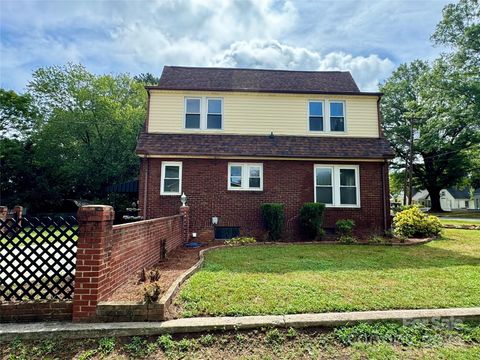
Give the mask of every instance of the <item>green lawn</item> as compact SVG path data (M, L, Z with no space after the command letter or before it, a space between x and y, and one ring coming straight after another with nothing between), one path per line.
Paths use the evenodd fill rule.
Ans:
M203 268L187 281L175 302L180 307L182 316L278 314L339 311L458 307L469 307L480 306L480 231L445 229L443 238L424 245L404 247L339 245L290 245L226 248L207 253Z
M455 210L453 211L437 213L430 213L428 214L433 215L441 217L450 217L463 218L476 219L480 219L480 211L464 210Z
M480 221L476 220L454 220L446 218L440 218L441 223L443 224L462 225L475 225L480 226Z

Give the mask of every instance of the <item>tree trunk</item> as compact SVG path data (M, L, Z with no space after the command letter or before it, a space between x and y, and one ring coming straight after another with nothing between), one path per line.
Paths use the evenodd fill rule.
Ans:
M440 205L440 190L442 189L434 188L427 188L431 201L431 207L430 212L443 212L443 210Z

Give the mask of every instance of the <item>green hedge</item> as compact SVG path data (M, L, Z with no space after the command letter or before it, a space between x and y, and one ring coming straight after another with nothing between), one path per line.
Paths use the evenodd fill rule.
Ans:
M323 235L324 232L322 228L325 208L325 205L321 203L305 203L302 207L300 211L300 224L303 231L308 238L313 239Z
M279 203L266 203L261 205L262 217L266 228L268 232L269 240L275 241L281 238L282 236L284 225L284 205Z

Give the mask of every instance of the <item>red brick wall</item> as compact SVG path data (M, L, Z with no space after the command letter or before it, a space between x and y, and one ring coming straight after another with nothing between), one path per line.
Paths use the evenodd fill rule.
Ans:
M150 267L159 261L162 256L161 242L165 241L167 254L187 240L185 227L188 222L188 207L181 207L178 215L178 204L176 215L121 225L112 226L114 215L111 206L98 206L93 205L82 207L78 213L79 231L78 238L73 313L73 321L88 321L94 319L98 302L105 300L130 276L144 267Z
M162 159L167 161L182 161L183 165L182 191L187 195L190 209L190 231L200 233L211 228L211 216L219 216L219 226L240 226L244 233L258 234L262 228L260 205L266 202L277 202L285 204L287 226L294 239L299 239L298 218L299 209L303 203L313 201L314 197L313 174L314 165L321 162L280 160L250 161L263 163L264 179L264 190L260 192L252 191L227 191L228 164L229 160L220 159ZM385 200L381 185L388 189L388 179L385 175L385 165L378 162L350 162L360 167L360 184L361 208L327 208L324 227L333 228L338 219L350 218L356 221L358 235L384 230L384 210L389 207L387 189ZM145 170L148 166L146 218L151 218L175 214L178 208L179 196L160 196L161 159L142 159L142 169L140 179L140 209L144 209Z
M72 319L72 301L46 301L44 302L26 302L6 303L0 304L0 323L19 322L46 321L68 321Z

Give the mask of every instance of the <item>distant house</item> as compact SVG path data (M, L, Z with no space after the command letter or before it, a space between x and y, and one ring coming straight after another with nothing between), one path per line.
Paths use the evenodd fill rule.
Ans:
M474 200L471 199L469 188L459 189L451 187L450 188L442 189L440 192L440 203L442 210L447 211L457 210L462 209L475 209ZM414 204L420 205L424 207L431 207L431 201L430 196L427 190L420 190L413 196L412 200ZM478 197L480 198L480 191Z
M474 209L480 210L480 188L477 188L474 193L473 195Z

